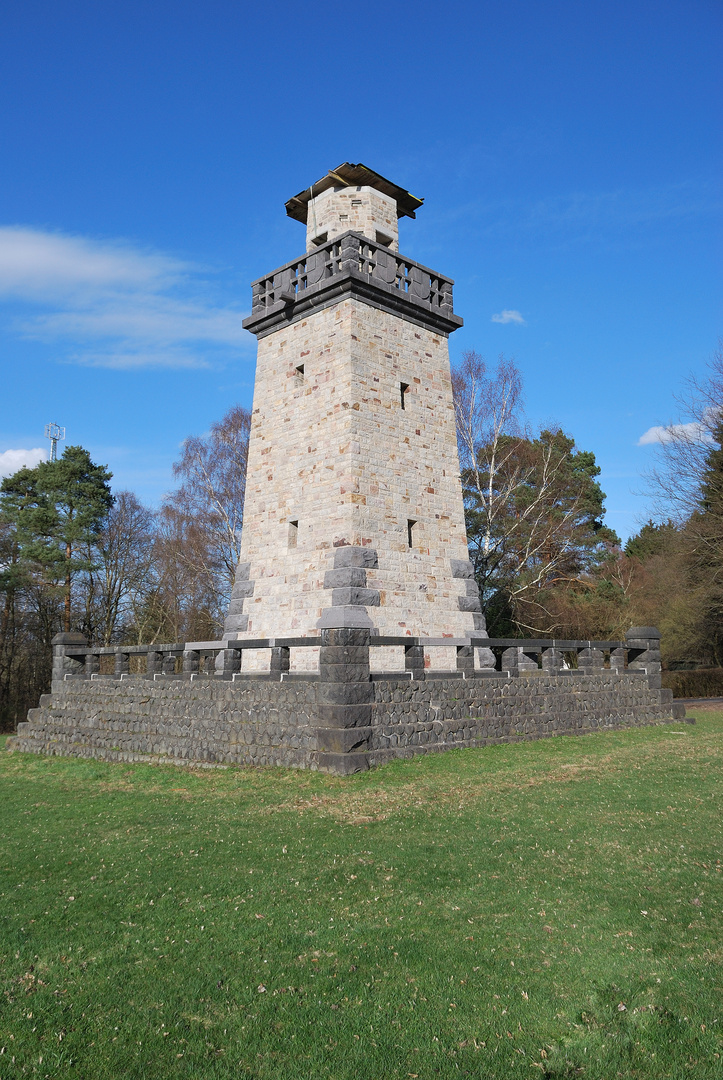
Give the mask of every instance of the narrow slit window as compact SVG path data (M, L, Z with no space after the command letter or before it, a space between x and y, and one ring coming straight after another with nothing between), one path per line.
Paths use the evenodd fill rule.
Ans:
M298 535L298 520L289 521L288 536L288 547L289 549L297 547Z
M400 391L401 409L405 410L406 406L405 402L405 398L406 394L409 389L409 384L403 383L403 381L400 385Z
M408 519L407 521L408 543L408 547L411 548L414 546L415 535L415 526L417 525L417 521L412 519Z
M304 381L304 364L296 366L295 372L296 370L296 377L298 382L303 383Z

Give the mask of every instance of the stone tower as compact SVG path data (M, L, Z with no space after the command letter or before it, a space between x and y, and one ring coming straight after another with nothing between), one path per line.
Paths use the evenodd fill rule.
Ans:
M398 254L398 218L414 216L422 201L363 165L343 164L286 203L287 214L306 225L306 253L253 283L252 312L243 325L259 338L240 563L225 626L224 639L316 636L322 628L368 628L382 635L466 639L485 630L467 549L448 352L448 336L463 323L453 311L452 280Z

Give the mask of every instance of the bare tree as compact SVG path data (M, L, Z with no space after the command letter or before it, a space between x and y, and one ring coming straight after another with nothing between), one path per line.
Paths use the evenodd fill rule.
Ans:
M475 352L466 352L452 377L470 551L486 613L501 630L499 611L495 617L494 605L503 601L517 628L542 633L558 629L561 621L544 597L551 588L573 582L601 557L603 546L617 543L617 537L602 525L604 496L594 478L600 473L592 454L576 450L574 440L559 430L541 430L534 438L522 419L522 378L513 361L500 357L496 368L490 373L483 358Z
M683 392L675 397L680 413L677 421L660 427L655 465L648 471L646 494L650 497L655 516L662 521L671 516L680 526L700 509L701 483L711 449L715 442L716 431L723 418L723 341L710 360L707 378L690 377Z
M219 423L212 424L208 437L193 436L185 441L180 460L174 464L174 475L182 480L181 486L167 497L161 512L163 557L167 565L162 577L184 577L184 593L202 605L202 623L222 624L239 557L251 415L244 407L234 405Z
M96 637L106 646L123 635L135 620L135 614L154 585L155 515L129 491L121 491L114 496L116 500L97 545L98 552L97 567L89 582L89 597L95 600Z

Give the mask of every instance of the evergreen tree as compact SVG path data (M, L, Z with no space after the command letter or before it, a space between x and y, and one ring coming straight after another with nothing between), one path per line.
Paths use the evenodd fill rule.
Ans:
M112 475L106 467L94 464L86 450L79 446L68 446L58 461L41 463L33 469L24 468L12 476L4 479L0 488L0 514L14 534L18 552L17 564L12 572L16 579L40 576L43 586L61 592L63 600L63 628L69 632L72 624L72 586L75 575L92 567L89 550L99 533L114 501L109 484Z
M650 520L641 528L639 533L629 538L625 545L624 552L626 556L644 561L654 556L660 555L677 542L678 531L674 523L669 520L659 525Z

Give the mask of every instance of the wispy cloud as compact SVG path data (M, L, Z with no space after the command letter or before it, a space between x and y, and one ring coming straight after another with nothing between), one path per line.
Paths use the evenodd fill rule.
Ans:
M710 434L706 426L698 421L681 424L675 424L664 426L655 426L648 429L639 439L637 445L641 446L667 443L677 439L693 442L703 442L710 441Z
M204 367L244 346L247 336L241 326L243 311L207 300L209 275L189 263L119 241L101 241L20 227L0 227L0 301L15 302L14 328L22 334L42 341L65 343L65 362L127 370L148 367L183 368Z
M32 468L47 457L47 450L42 448L35 448L31 449L10 449L0 454L0 477L11 476L24 466Z
M524 237L526 244L532 235L557 247L572 244L597 242L626 246L639 242L640 237L658 232L663 224L667 230L681 226L687 229L694 220L702 221L720 213L721 201L716 177L702 177L655 187L606 190L580 190L536 200L506 199L493 202L478 200L449 206L437 221L448 226L451 221L461 222L468 231L470 219L476 222L475 237Z
M522 325L525 325L525 320L519 311L512 309L505 309L498 313L491 315L491 321L496 323L503 324L514 323Z

